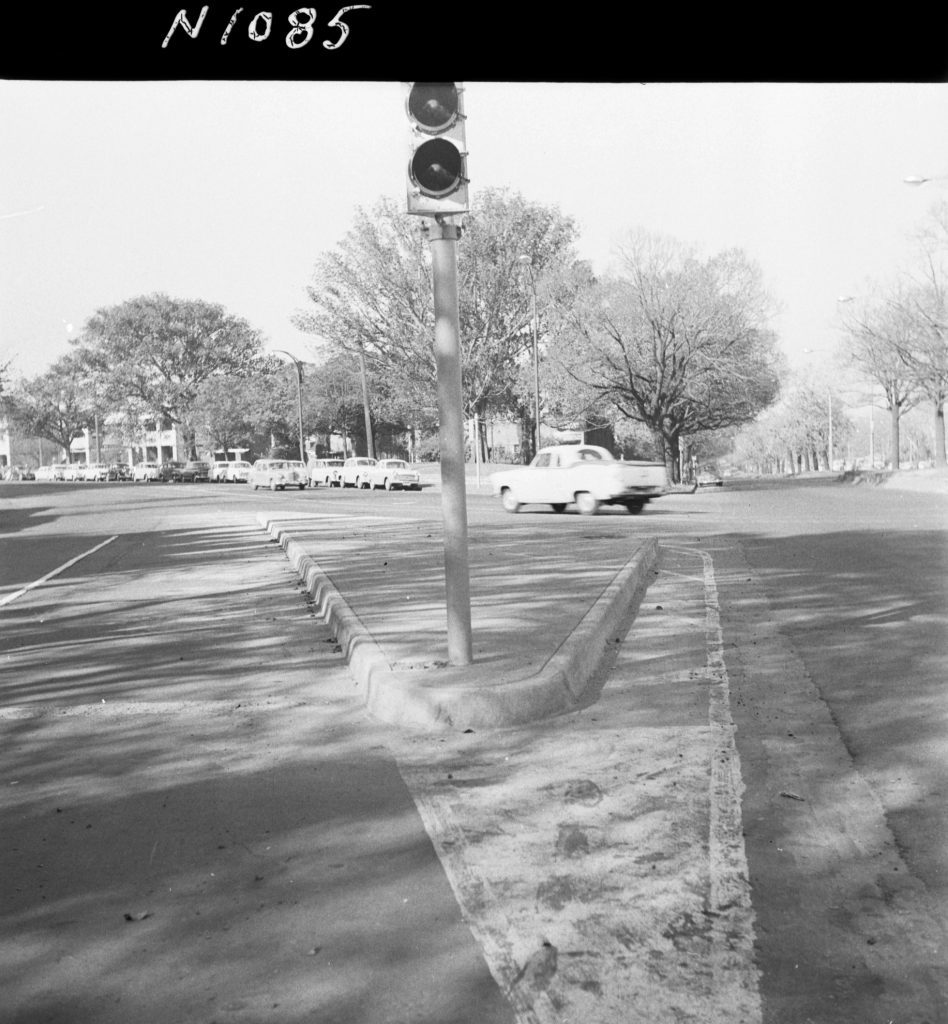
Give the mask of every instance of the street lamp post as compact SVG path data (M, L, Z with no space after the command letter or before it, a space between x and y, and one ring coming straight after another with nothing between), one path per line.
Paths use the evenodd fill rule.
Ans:
M538 335L537 300L536 287L532 259L529 255L520 255L517 263L528 268L531 287L532 305L532 343L534 370L535 453L540 450L540 397L539 374Z
M303 420L302 393L302 363L294 356L285 350L271 350L277 354L282 354L286 356L294 363L297 374L298 396L298 417L299 439L299 447L300 461L306 463L304 439Z

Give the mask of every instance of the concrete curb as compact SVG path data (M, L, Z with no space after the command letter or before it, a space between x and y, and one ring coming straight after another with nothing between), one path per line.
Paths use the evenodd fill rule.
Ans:
M654 538L644 541L606 587L584 617L538 672L522 678L493 678L476 665L409 672L395 670L362 621L303 546L266 513L258 513L257 522L280 545L310 595L316 612L332 627L353 676L364 689L364 702L370 713L393 724L435 730L501 727L525 723L571 710L579 704L605 652L607 643L647 586L649 574L658 560L661 545Z

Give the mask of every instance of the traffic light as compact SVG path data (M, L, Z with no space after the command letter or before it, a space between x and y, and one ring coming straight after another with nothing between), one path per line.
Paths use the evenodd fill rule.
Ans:
M465 213L468 209L468 186L465 138L465 116L463 112L463 88L460 83L443 83L409 82L406 106L411 126L411 141L408 171L408 213L428 216Z

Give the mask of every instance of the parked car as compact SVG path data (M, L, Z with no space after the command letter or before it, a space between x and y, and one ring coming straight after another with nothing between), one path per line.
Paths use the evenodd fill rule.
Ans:
M108 464L99 462L95 463L90 463L85 466L81 479L88 481L106 481L108 478Z
M387 490L399 489L421 490L420 475L403 459L381 459L369 471L367 475L372 487L382 487Z
M227 478L228 467L232 464L226 461L216 461L209 464L208 478L210 482L215 483L224 482Z
M34 475L35 481L53 481L58 479L62 479L62 470L54 464L52 465L46 465L38 467Z
M711 472L705 471L698 474L696 478L697 487L723 486L723 480L715 474Z
M309 465L309 478L311 486L315 487L322 483L329 487L341 487L341 471L345 461L341 459L314 459Z
M239 460L227 463L226 477L226 481L232 483L247 483L252 466L250 462Z
M34 471L29 467L21 465L15 465L7 469L4 474L5 479L13 481L16 480L22 480L31 481L36 479Z
M248 483L252 484L255 490L259 487L267 487L272 490L284 490L288 487L297 487L301 490L305 488L308 479L305 465L300 461L267 458L255 460L248 475Z
M74 481L84 479L85 463L68 463L64 465L63 474L63 480L68 481Z
M557 512L563 512L568 504L574 502L579 514L594 515L602 504L613 504L625 507L633 514L641 511L648 502L665 491L665 468L663 463L618 461L607 449L594 445L574 444L551 446L541 449L528 466L494 474L491 479L494 493L500 496L504 508L509 512L516 512L525 504L548 504Z
M160 465L156 462L147 461L138 463L133 467L132 474L133 481L141 481L148 482L160 479Z
M174 464L170 478L172 482L189 482L193 483L208 482L208 475L209 469L208 464L202 461L190 460L182 464L178 463Z
M184 463L180 461L168 461L159 464L159 469L157 479L166 482L170 482L174 480L175 474L179 472L183 467Z
M127 481L132 479L132 469L127 463L113 463L108 466L107 480L112 481Z
M351 487L366 488L370 487L369 478L369 471L376 463L375 458L365 457L350 457L344 461L340 477L342 487Z

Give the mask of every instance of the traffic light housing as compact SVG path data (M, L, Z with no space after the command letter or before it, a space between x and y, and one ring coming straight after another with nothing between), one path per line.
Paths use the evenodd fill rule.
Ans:
M410 150L408 168L408 213L429 216L464 213L468 211L467 154L465 140L465 116L463 110L463 88L461 83L451 82L443 83L408 82L406 107L411 127Z

